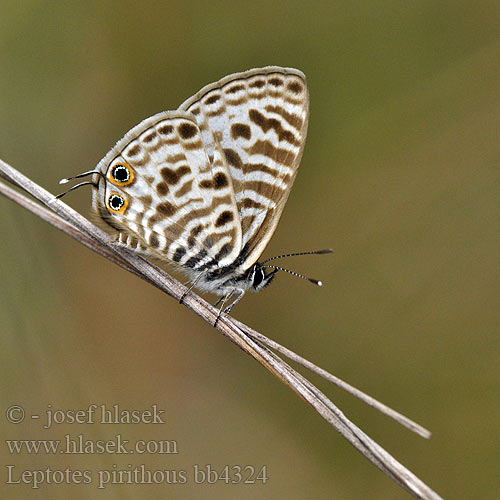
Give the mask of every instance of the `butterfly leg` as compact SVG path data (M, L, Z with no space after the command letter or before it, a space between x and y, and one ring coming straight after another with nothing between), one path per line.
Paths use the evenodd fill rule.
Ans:
M225 310L225 305L237 289L235 288L234 288L230 290L230 292L218 299L214 306L215 308L222 300L222 303L218 311L218 315L217 316L213 326L216 327L218 321L223 311L224 312L225 312L227 308Z
M215 307L222 299L222 303L219 309L218 314L213 326L215 327L220 317L223 312L228 314L231 310L242 298L245 293L245 290L237 288L233 288L228 294L218 299L214 306ZM226 308L225 305L233 295L233 294L237 294L237 297L229 304Z
M201 278L206 272L207 271L202 271L195 279L192 283L190 287L184 292L179 300L179 304L183 304L182 303L184 299L192 290L196 285ZM184 284L186 285L190 283L189 281Z
M213 307L217 307L220 302L225 298L225 296L221 296L213 305Z
M235 305L241 300L245 293L245 290L241 289L234 289L233 292L236 292L238 295L229 306L228 306L224 309L224 313L228 314Z

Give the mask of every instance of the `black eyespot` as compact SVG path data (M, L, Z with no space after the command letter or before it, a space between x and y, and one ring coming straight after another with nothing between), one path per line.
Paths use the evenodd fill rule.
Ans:
M112 194L108 199L108 204L111 209L118 212L123 206L124 206L125 202L124 198L119 195L115 194Z
M112 168L112 176L115 181L119 183L124 183L130 180L130 173L129 169L125 166L121 164L118 164Z

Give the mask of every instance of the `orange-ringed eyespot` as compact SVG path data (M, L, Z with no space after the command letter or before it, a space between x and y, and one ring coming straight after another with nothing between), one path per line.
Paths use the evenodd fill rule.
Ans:
M127 205L127 202L121 195L114 193L109 196L108 201L108 205L111 210L116 213L122 213L125 209Z
M109 173L108 178L113 184L121 186L127 185L132 183L134 179L134 175L132 170L129 165L124 162L118 162L112 166Z

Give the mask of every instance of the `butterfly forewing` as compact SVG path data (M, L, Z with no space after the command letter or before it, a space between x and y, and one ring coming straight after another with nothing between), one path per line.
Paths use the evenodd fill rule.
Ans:
M149 118L131 130L110 152L97 167L106 177L107 182L101 183L94 206L104 218L120 231L120 242L144 253L175 262L183 267L198 269L212 262L227 266L236 259L241 249L241 228L231 180L225 158L221 151L216 149L210 159L202 141L199 127L192 115L180 112L164 112ZM113 178L113 169L117 166L130 168L132 181L118 182ZM124 203L118 212L112 209L114 194L123 199Z
M214 154L218 147L222 148L230 171L242 229L242 253L238 263L242 269L248 269L260 256L275 230L291 188L301 157L306 137L308 117L308 93L304 75L298 70L274 67L268 67L231 75L204 88L197 94L183 103L179 109L193 114L198 122L208 154Z
M275 271L266 274L256 263L274 232L289 194L301 158L307 130L308 114L308 93L304 75L298 70L275 67L266 67L228 76L206 87L182 104L177 111L160 113L145 120L128 132L98 165L94 181L98 187L93 196L93 207L100 217L118 231L117 242L135 251L177 264L193 279L199 289L214 292L228 299L235 292L235 298L229 308L250 288L259 290L271 282Z

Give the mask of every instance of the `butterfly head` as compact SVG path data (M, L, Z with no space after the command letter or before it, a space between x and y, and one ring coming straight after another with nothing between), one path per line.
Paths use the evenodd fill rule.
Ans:
M247 278L250 284L252 289L256 291L260 291L269 285L273 279L275 274L276 274L277 270L273 269L272 271L266 273L263 267L259 263L255 263L250 270Z

